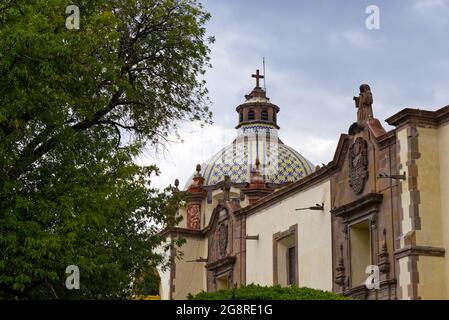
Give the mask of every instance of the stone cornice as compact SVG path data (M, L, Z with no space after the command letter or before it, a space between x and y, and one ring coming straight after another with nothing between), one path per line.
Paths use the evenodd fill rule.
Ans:
M207 264L205 266L208 270L215 269L228 265L231 265L235 263L236 259L236 257L234 256L228 256L226 257L221 259Z
M409 245L394 251L394 255L396 259L400 259L407 256L427 256L444 257L445 255L445 250L444 248L428 246L423 246Z
M243 121L238 124L235 128L236 129L238 129L244 126L260 124L262 125L266 125L271 126L276 129L280 129L280 127L278 125L271 121L261 120L246 120L248 121Z
M386 119L386 122L390 125L401 127L410 123L411 122L416 123L417 126L428 126L437 127L449 121L449 106L446 106L435 111L422 110L420 109L406 108Z
M396 141L396 130L394 129L392 129L376 139L378 144L380 148L384 148L393 143Z
M181 235L182 236L186 236L192 238L201 238L205 235L203 230L198 230L190 229L179 227L170 227L163 230L159 233L159 236L163 237L172 236L177 236Z
M339 207L331 209L331 213L337 216L348 215L355 211L366 208L374 208L382 201L383 195L379 193L370 193L361 197L354 201Z
M242 108L245 108L250 107L248 108L255 107L269 107L274 108L278 113L280 110L280 108L276 105L268 101L266 102L249 102L241 104L235 108L238 113Z
M360 285L346 290L343 293L344 296L358 296L362 295L363 296L367 296L369 292L369 289L364 285ZM388 280L384 280L379 283L380 287L380 289L398 284L396 279L386 279Z
M218 218L218 215L221 210L226 210L229 214L229 212L233 212L232 204L229 200L226 204L218 204L214 209L209 220L208 224L205 228L198 230L179 227L170 227L165 229L159 233L159 236L164 237L178 235L186 237L195 238L203 238L207 236L211 230L215 222Z

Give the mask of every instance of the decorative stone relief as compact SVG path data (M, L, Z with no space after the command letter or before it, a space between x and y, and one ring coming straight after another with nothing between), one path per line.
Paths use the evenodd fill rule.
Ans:
M356 194L360 194L362 192L368 177L368 150L367 143L362 137L358 137L355 141L350 147L349 152L349 182L350 186Z
M200 214L200 205L198 204L189 204L187 208L187 228L190 229L194 229L198 230L201 228L200 221L201 223Z
M219 243L219 249L220 255L222 258L226 256L227 247L228 241L228 226L226 223L222 223L219 227L218 231Z

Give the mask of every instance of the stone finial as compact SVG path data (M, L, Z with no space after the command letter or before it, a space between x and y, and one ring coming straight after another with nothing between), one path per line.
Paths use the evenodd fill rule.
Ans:
M200 170L201 172L201 165L199 164L197 164L196 168L196 172L193 177L192 182L188 189L191 193L194 192L198 192L203 193L204 190L203 189L204 180L205 180L202 176Z
M357 121L366 121L372 118L373 118L373 113L372 109L373 99L372 93L369 85L367 84L363 84L359 87L360 92L358 97L354 97L353 100L355 101L355 105L358 110L357 113Z
M196 175L199 176L200 174L201 169L201 165L199 164L197 164L196 167Z
M249 187L252 188L265 188L265 183L263 177L260 173L259 166L260 168L260 162L258 158L256 158L255 164L255 168L252 169L250 173L250 182Z
M250 172L250 180L246 187L242 189L242 192L249 197L250 204L254 204L262 198L272 193L275 190L269 187L268 187L264 180L264 178L259 169L260 165L260 162L258 158L256 158L255 165Z
M179 185L179 179L175 179L174 184L177 189L178 189Z
M258 170L259 170L260 163L259 158L256 158L256 162L255 163L257 171Z

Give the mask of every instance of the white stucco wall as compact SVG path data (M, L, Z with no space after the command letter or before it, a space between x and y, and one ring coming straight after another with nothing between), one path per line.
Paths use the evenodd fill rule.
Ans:
M253 283L264 285L273 285L273 234L287 230L293 225L298 224L298 254L299 286L314 288L332 291L332 253L331 234L330 193L330 182L326 181L293 195L269 207L247 217L247 235L259 235L259 241L247 240L246 280L247 284ZM296 208L309 207L324 202L324 211L307 210L303 211L295 211Z
M408 270L409 257L404 257L398 260L399 272L398 283L399 281L399 289L401 293L402 300L410 300L410 297L408 291L408 287L410 286L411 282L410 274Z
M206 290L205 273L204 262L188 262L200 258L207 258L207 239L201 239L184 237L187 241L177 250L178 256L176 260L176 267L175 271L173 299L185 299L189 293L194 294L198 293L203 290Z
M168 268L164 270L160 267L157 267L161 282L160 287L160 295L162 300L169 300L170 286L170 269ZM170 255L170 251L165 252L163 249L164 246L171 241L170 237L167 237L165 242L161 244L161 246L156 249L156 253L161 254L167 257L171 256Z
M410 191L406 182L401 182L402 186L402 192L400 196L403 213L402 218L400 222L401 226L400 245L401 248L405 246L405 236L412 231L412 223L410 215L409 217L410 195ZM402 299L406 300L410 299L409 295L408 288L411 283L411 275L408 269L409 257L403 257L398 260L398 274L399 272L398 281L398 288L401 292ZM397 131L397 137L399 144L399 154L398 165L402 167L402 171L409 177L408 167L407 165L409 148L408 147L408 142L407 129L405 128Z
M400 238L400 242L401 248L405 246L404 236L408 233L412 231L412 222L408 212L410 204L410 191L406 182L401 182L402 186L402 192L400 196L403 212L401 223L401 229L402 233ZM408 178L409 175L407 163L408 161L408 154L409 150L408 145L407 129L405 128L397 132L397 137L400 145L399 152L399 162L398 166L402 166L402 172L404 172Z
M188 261L207 257L207 239L201 239L185 237L186 242L181 247L177 249L177 256L176 260L174 284L175 289L173 293L173 299L185 299L189 293L194 294L206 289L206 273L204 267L204 262L190 262ZM161 279L160 294L162 300L170 300L170 267L164 270L160 267L157 267ZM156 249L156 252L162 254L168 258L170 255L170 249L166 252L162 250L165 245L171 242L171 238L167 237L164 243Z

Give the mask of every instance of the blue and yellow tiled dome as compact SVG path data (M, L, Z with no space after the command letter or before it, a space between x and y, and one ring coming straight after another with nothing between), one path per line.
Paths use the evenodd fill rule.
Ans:
M234 143L224 148L207 161L202 165L201 174L205 180L204 185L207 186L215 185L222 181L227 174L233 183L244 183L249 182L250 173L258 157L261 164L261 171L265 178L265 182L280 185L290 182L296 181L307 175L313 171L313 164L292 148L284 144L278 140L278 143L271 144L259 141L249 140L246 147L244 144Z

